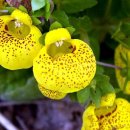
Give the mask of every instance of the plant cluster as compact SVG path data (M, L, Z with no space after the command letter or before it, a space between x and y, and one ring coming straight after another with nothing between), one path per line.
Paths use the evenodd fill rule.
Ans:
M53 99L62 99L67 95L73 100L78 102L85 106L86 109L83 115L83 123L82 130L112 130L116 129L123 130L130 129L130 112L129 110L130 106L129 102L130 98L130 66L129 62L130 58L130 4L129 0L105 0L107 1L99 0L31 0L0 0L0 66L0 100L27 101L34 100L46 97Z

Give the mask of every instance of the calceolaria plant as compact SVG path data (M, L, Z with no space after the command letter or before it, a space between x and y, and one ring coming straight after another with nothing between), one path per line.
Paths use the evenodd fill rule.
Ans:
M71 0L18 0L0 0L0 101L9 100L25 101L44 98L46 97L52 99L59 100L66 97L78 102L85 107L85 111L83 115L83 119L82 130L130 130L130 107L129 103L130 99L130 33L130 0Z
M120 69L116 69L116 74L117 80L122 91L127 94L130 94L130 63L129 65L130 57L130 49L124 45L122 44L121 44L116 48L115 53L115 65L122 67Z
M126 94L130 94L130 48L129 44L130 30L129 31L130 27L130 24L127 22L123 23L121 23L118 28L116 32L113 35L113 36L119 43L119 44L115 49L115 58L114 56L115 61L115 65L118 66L120 67L116 69L116 75L119 86L124 93Z
M4 67L5 68L12 70L27 68L33 67L32 66L34 57L35 57L41 48L43 46L39 43L39 39L42 34L41 33L39 29L33 25L32 26L32 21L30 16L27 14L17 9L13 11L11 15L8 15L0 16L0 57L0 65Z
M104 100L108 100L108 103L105 101L106 104L104 106L104 104L97 108L92 104L87 107L83 115L83 121L82 130L111 130L115 129L120 130L125 130L130 129L130 103L124 99L122 98L117 98L114 100L113 100L115 96L114 94L109 95L111 96L103 97L104 98L100 101L103 102L104 102ZM110 100L112 101L110 102L109 102L109 100ZM110 99L108 99L109 97Z
M45 37L45 45L38 54L34 60L33 65L33 69L34 75L39 84L41 92L44 94L45 89L56 92L64 93L60 96L67 94L65 93L70 93L78 91L86 87L90 83L93 78L95 74L96 68L96 64L95 57L90 47L84 42L78 39L71 39L71 37L67 29L62 28L58 28L47 33ZM50 95L48 92L48 96Z

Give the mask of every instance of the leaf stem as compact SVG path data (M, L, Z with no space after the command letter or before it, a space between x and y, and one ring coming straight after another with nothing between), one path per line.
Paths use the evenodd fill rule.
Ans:
M104 63L105 62L96 61L97 65L100 65L106 67L117 69L123 69L119 66L116 66L112 64Z

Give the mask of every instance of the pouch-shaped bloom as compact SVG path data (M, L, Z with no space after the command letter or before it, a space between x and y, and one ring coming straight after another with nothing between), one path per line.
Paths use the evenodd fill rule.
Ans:
M0 16L0 65L8 69L13 70L19 69L28 68L32 67L33 61L34 58L42 47L43 46L39 43L39 39L41 35L42 35L40 31L36 26L32 25L32 21L30 16L28 14L17 9L13 11L11 15L8 15Z
M71 37L67 29L62 28L58 28L60 29L53 30L47 33L46 37L45 38L45 45L34 60L33 65L33 69L34 75L38 83L41 84L44 88L55 91L58 91L62 93L69 93L77 91L87 86L95 75L96 68L96 64L95 57L91 49L88 44L80 40L76 39L71 39Z
M83 115L83 121L82 130L126 130L130 128L130 103L124 99L120 98L117 98L112 106L106 106L97 108L93 105L90 105L85 111Z
M124 69L126 68L126 71L128 71L128 69L130 66L130 49L121 44L119 44L115 50L115 65L118 66L119 66ZM116 69L116 76L119 86L124 93L129 94L130 94L130 81L126 82L127 74L124 75L124 77L121 73L122 70L120 69Z
M44 88L44 86L40 85L38 85L40 91L41 91L43 95L51 99L56 99L54 100L63 99L66 95L67 94L57 91L55 91Z

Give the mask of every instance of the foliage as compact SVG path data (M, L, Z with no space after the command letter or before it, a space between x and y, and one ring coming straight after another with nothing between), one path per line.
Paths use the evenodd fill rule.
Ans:
M0 70L1 74L0 72L0 99L5 100L11 100L9 101L13 100L22 101L32 100L37 98L41 98L43 97L41 93L39 91L37 87L37 84L33 76L32 77L32 73L31 70L22 70L10 71L5 69L1 67Z
M21 2L19 8L13 4L9 3L4 3L2 10L8 10L9 15L16 7L23 11L28 13L31 17L34 25L35 25L40 29L43 34L39 40L44 46L45 35L48 31L54 29L63 27L68 29L73 38L77 38L82 40L88 43L91 47L95 55L97 61L100 61L112 64L114 64L114 51L117 45L121 43L129 48L130 44L130 18L129 20L130 14L130 1L128 0L84 0L32 0L31 3L32 9L28 8L23 4ZM5 100L18 100L22 101L38 99L43 97L37 88L37 84L35 80L32 75L32 70L24 70L10 71L0 67L0 99ZM92 102L99 106L101 97L107 93L116 92L118 97L125 97L127 100L129 96L125 95L119 88L116 78L114 68L104 67L97 64L97 69L96 74L94 78L91 82L89 86L82 90L78 92L69 94L70 97L75 100L82 104L86 104Z

